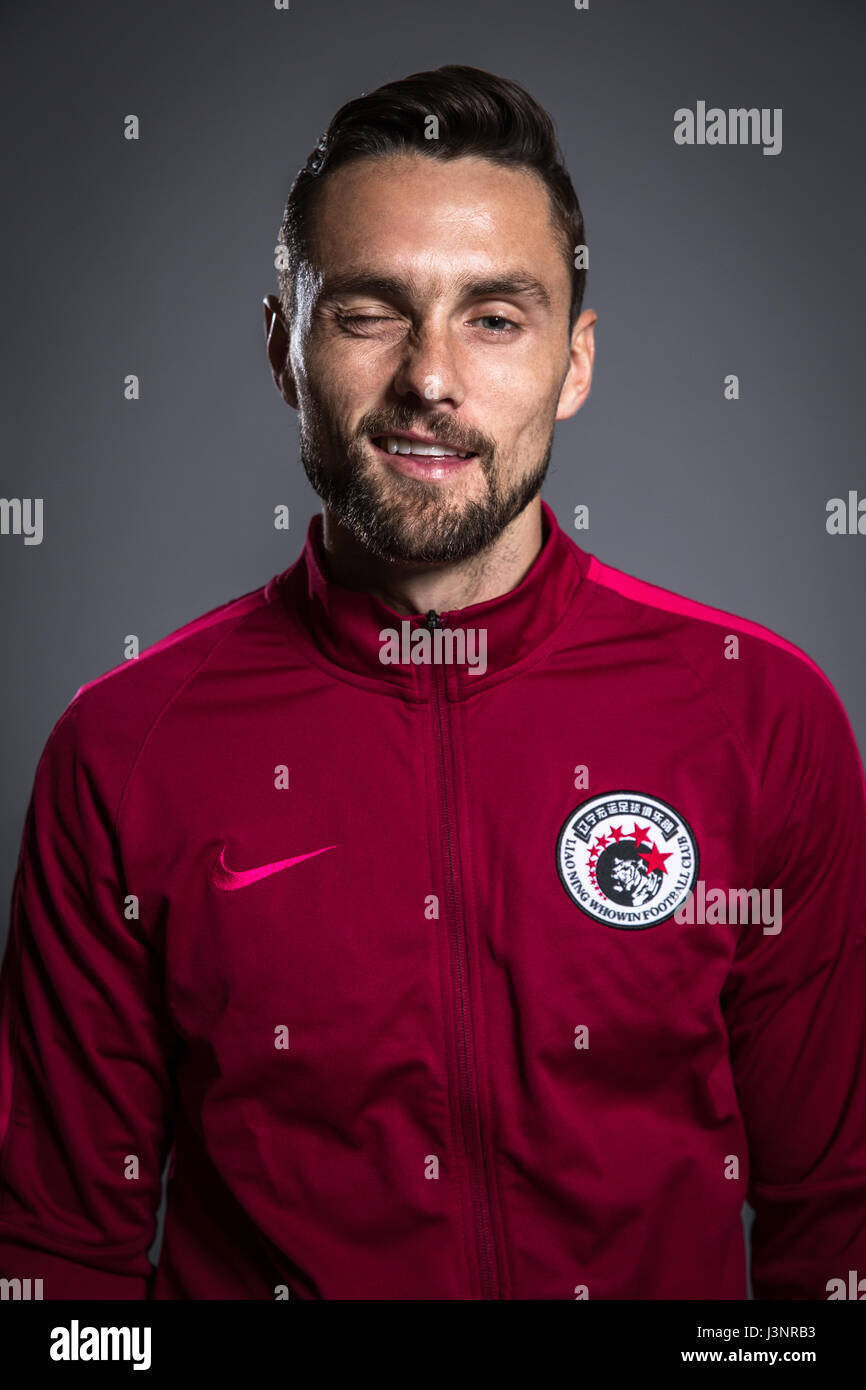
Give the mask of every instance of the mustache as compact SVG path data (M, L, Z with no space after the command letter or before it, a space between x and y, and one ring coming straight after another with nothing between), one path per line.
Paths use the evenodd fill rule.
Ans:
M366 435L372 438L412 431L429 436L437 442L453 448L462 453L493 454L495 442L479 431L468 429L441 415L419 416L416 412L395 410L390 412L372 411L362 418L356 431L356 440Z

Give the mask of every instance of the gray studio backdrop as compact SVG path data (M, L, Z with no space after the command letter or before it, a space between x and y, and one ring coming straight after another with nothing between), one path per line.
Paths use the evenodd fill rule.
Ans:
M522 81L553 114L586 217L590 259L586 306L598 311L596 384L578 417L561 425L544 495L567 527L578 503L590 506L590 528L575 539L603 560L649 581L763 623L804 649L828 674L866 746L866 670L863 617L866 536L826 534L827 499L866 493L863 445L864 322L862 137L865 18L860 0L594 0L580 12L571 0L293 1L281 12L269 0L151 5L45 3L3 8L1 98L7 143L3 245L3 445L0 497L44 499L42 544L0 534L3 767L0 838L1 941L35 761L53 724L79 686L121 662L124 635L135 632L144 648L202 612L259 585L295 559L318 501L299 468L294 416L277 395L264 362L261 297L275 288L274 245L288 183L340 103L393 77L451 61L481 66ZM782 152L765 156L760 146L678 146L673 139L676 108L707 106L783 109ZM275 505L291 507L290 533L273 530ZM124 400L124 377L140 377L141 400ZM123 139L124 117L139 116L140 140ZM724 399L724 377L739 376L740 400Z

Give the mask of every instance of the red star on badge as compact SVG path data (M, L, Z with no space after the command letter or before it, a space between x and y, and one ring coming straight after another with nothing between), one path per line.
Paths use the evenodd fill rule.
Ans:
M639 846L643 840L649 840L649 825L645 828L640 827L636 822L632 833L632 837L637 845Z
M666 859L672 856L673 852L661 853L657 847L650 841L650 852L639 851L641 855L645 860L648 872L659 869L663 874L667 872L665 864Z

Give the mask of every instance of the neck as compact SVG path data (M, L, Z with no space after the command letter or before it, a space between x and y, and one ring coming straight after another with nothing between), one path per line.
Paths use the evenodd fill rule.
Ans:
M374 555L347 530L327 506L323 507L322 545L330 581L344 587L370 593L395 611L407 615L436 611L447 612L496 598L514 588L522 581L541 549L543 537L540 497L536 496L487 549L462 561L439 564L392 562Z

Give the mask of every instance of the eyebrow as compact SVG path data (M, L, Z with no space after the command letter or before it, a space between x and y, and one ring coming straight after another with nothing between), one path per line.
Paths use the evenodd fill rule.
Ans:
M419 292L414 280L359 271L326 276L323 281L318 298L320 304L350 294L377 294L397 300L408 301ZM490 278L478 279L467 276L457 282L458 293L462 299L487 299L521 297L533 299L547 310L551 307L550 295L544 285L532 275L524 272L515 272Z

